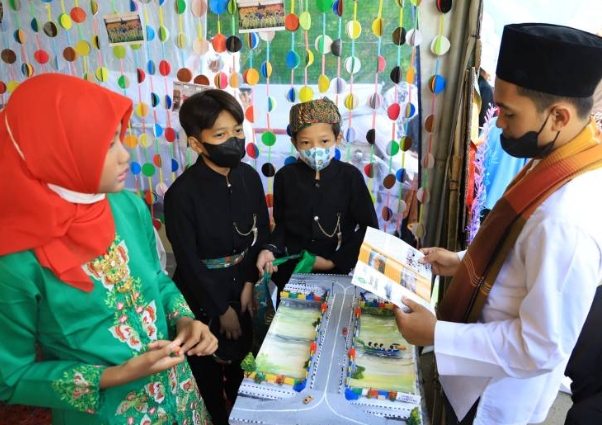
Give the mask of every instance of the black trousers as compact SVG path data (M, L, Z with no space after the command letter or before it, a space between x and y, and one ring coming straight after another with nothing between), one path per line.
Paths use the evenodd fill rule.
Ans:
M443 395L443 400L445 409L446 421L446 425L472 425L474 421L476 414L479 401L478 399L468 412L464 418L460 421L457 417L452 407L444 393Z
M238 364L226 365L222 365L216 362L212 356L189 356L188 361L206 406L211 416L213 425L228 425L229 410L228 405L233 405L235 401L239 387L243 379L243 372Z
M568 363L565 374L573 380L571 386L573 405L567 415L565 425L597 425L602 424L602 302L602 286L599 286L589 313Z

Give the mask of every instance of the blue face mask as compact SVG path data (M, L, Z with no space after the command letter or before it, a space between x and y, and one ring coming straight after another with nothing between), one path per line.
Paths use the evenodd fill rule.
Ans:
M320 171L327 167L335 155L336 146L333 146L328 148L316 147L306 150L299 150L299 158L311 168L317 171Z
M518 138L512 138L504 136L502 132L500 136L501 145L504 151L513 157L522 158L543 158L552 150L555 142L559 135L560 131L559 130L554 140L542 146L538 146L538 137L543 130L551 114L550 112L539 131L530 131Z

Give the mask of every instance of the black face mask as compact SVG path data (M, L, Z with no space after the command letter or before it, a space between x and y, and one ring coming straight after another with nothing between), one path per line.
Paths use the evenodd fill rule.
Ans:
M559 136L560 130L557 134L553 141L542 146L538 146L538 136L543 130L551 114L551 112L544 122L539 131L530 131L518 138L510 138L503 135L503 132L500 136L501 145L504 151L513 157L522 158L543 158L552 150L555 142Z
M231 137L222 143L217 145L209 144L205 142L202 142L208 154L208 158L219 167L236 168L239 164L241 160L245 155L245 139L241 138Z

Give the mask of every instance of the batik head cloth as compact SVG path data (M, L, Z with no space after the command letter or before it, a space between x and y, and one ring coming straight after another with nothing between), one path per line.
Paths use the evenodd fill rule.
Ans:
M294 134L298 132L304 128L316 123L336 124L341 122L341 117L337 107L332 101L327 98L324 98L296 104L291 108L289 117L290 125L290 131Z

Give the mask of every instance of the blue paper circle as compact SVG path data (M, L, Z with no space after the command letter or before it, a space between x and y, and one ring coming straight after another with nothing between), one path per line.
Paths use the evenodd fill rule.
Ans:
M159 138L160 137L162 136L163 132L163 128L160 124L156 123L155 122L153 130L155 137Z
M294 51L290 50L286 55L286 60L287 66L291 69L295 69L299 66L300 62L300 55Z
M136 175L140 174L141 170L141 164L135 161L132 161L130 164L130 170L132 173L132 174Z
M172 158L171 161L171 170L172 172L176 172L179 168L179 164L176 160Z
M154 40L155 36L155 31L150 25L146 25L146 35L147 41L151 41Z
M209 3L209 7L211 11L215 14L221 14L225 12L226 12L229 0L210 0Z
M156 67L154 61L150 60L147 63L147 71L150 75L154 75L156 71Z
M346 130L344 135L345 139L348 143L352 143L355 142L356 134L355 130L351 127Z
M405 174L405 170L404 168L400 168L396 173L396 180L399 182L403 182L403 179Z
M292 164L297 162L297 158L293 156L289 156L285 159L284 164L287 165Z

